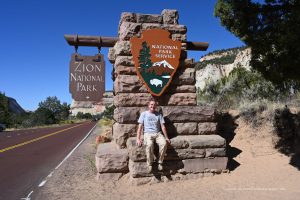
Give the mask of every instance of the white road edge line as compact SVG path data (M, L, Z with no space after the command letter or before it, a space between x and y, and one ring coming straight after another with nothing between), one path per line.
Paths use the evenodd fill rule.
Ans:
M38 186L39 187L40 187L44 186L47 181L46 179L42 181Z
M56 170L69 158L72 154L86 139L92 132L95 128L97 126L97 122L94 127L90 130L84 138L74 147L66 157L62 160L48 176L37 186L40 187L44 186L47 181L47 178L50 177L51 177L55 170ZM29 200L31 199L30 196L33 192L34 191L31 191L26 198L21 198L21 200Z
M47 177L47 178L52 176L53 172L53 170Z
M86 138L90 135L97 125L97 122L95 125L87 134L74 148L61 162L55 169L55 170L59 168L72 154L81 144L82 143L83 143Z
M32 190L28 195L27 197L23 198L20 199L22 200L30 200L31 199L30 196L33 192Z

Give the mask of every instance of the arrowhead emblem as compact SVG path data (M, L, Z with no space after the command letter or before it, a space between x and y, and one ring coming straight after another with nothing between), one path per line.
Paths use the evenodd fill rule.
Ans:
M131 50L137 74L144 84L150 93L155 96L161 96L172 80L173 76L178 68L181 50L181 42L170 39L170 34L167 30L159 29L154 29L150 30L145 30L142 34L141 38L134 37L130 39L131 45Z

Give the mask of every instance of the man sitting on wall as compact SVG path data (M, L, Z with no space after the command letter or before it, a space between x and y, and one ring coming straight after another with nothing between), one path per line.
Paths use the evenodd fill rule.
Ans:
M141 114L138 120L139 125L138 127L137 134L137 138L136 142L138 146L142 146L141 133L143 128L144 130L144 142L146 146L146 151L148 171L149 173L152 172L152 167L154 155L153 148L154 150L154 141L158 144L159 148L158 170L163 170L163 165L164 156L166 152L167 148L167 141L169 144L171 143L169 138L168 137L165 125L163 124L165 123L164 119L162 115L156 111L156 101L153 99L151 99L148 104L148 110L141 113Z

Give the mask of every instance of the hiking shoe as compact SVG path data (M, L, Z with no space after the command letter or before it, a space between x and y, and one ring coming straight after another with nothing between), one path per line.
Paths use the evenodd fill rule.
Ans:
M149 173L153 172L152 171L152 167L153 166L149 165L147 171Z
M158 165L158 170L161 171L163 170L163 165L161 164Z

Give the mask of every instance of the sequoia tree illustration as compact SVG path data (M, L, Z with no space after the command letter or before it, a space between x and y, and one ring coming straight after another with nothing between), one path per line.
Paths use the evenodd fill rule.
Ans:
M149 68L152 67L152 63L153 64L150 58L151 58L150 49L150 47L146 44L148 43L144 41L142 44L142 49L140 50L139 61L139 66L141 67L141 71L145 71Z

